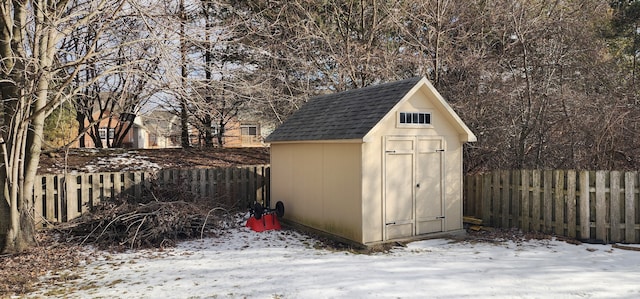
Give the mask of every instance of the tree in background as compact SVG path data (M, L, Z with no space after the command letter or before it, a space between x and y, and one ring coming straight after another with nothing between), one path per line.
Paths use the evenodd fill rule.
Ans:
M59 58L59 46L62 38L81 26L93 23L97 20L107 20L104 25L122 8L123 2L119 1L5 1L0 6L3 16L0 20L0 54L2 67L0 71L0 89L2 96L4 121L0 129L4 163L0 171L0 181L3 187L0 213L8 215L9 225L1 231L4 237L1 246L3 252L20 252L34 243L33 189L42 146L44 125L46 117L63 102L70 99L78 90L70 86L71 78L76 75L91 53L71 62L61 64Z
M625 80L629 91L629 97L633 104L638 105L640 100L639 95L638 80L640 68L638 64L640 53L640 1L636 0L617 0L610 3L613 10L612 29L608 36L611 42L612 50L614 54L627 71L628 75Z
M85 137L89 137L94 147L122 147L125 137L133 125L133 120L155 89L152 85L156 81L159 63L157 41L151 38L151 27L154 22L137 15L123 14L109 20L102 20L103 24L96 22L79 27L64 38L61 48L65 51L60 59L73 61L86 56L86 67L78 71L73 78L73 84L83 89L74 96L80 148L86 146Z
M20 252L34 243L33 192L41 150L46 139L44 135L45 125L61 125L60 121L67 119L69 104L73 103L75 110L90 115L94 104L103 106L104 102L88 102L78 106L78 99L93 99L107 94L115 100L106 106L121 115L125 112L134 112L146 95L146 82L152 78L159 60L151 45L158 44L155 40L137 30L142 26L149 32L150 22L136 22L149 16L147 9L156 7L158 3L131 1L82 0L58 1L25 0L21 1L4 1L0 6L3 16L0 20L0 87L4 120L0 127L3 161L0 171L0 181L3 190L0 202L0 215L9 220L0 222L0 251L5 252ZM48 116L50 123L45 122Z
M70 102L65 102L53 111L45 120L44 129L43 127L44 134L43 149L53 149L62 148L68 145L77 139L78 125L76 118L76 113L72 103Z

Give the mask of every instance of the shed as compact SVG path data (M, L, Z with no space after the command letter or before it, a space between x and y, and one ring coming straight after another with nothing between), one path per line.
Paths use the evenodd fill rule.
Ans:
M463 230L463 203L462 199L463 177L463 143L476 141L476 137L426 78L418 77L404 80L315 97L311 99L266 138L271 145L271 199L284 202L286 220L366 245L421 236L428 234Z

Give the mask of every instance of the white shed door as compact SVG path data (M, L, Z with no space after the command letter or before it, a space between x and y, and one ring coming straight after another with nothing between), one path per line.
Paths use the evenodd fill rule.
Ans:
M443 186L444 188L443 160L444 151L441 139L434 139L418 138L417 142L416 187L416 235L443 231L444 223L444 205Z
M442 163L443 159L442 140L438 139L421 137L389 136L385 138L384 167L384 230L385 240L393 239L434 232L438 232L443 230L443 167Z

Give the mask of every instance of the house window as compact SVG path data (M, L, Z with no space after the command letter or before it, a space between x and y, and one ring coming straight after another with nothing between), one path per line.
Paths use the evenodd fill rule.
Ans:
M99 128L99 131L98 129L100 139L106 139L107 133L107 128Z
M107 131L108 133L109 139L114 139L115 135L115 128L110 128L102 127L98 129L98 134L99 132L100 139L107 139Z
M257 125L242 125L241 128L241 135L248 136L257 136L258 134L258 129Z
M431 113L417 112L400 112L399 115L399 123L402 124L411 124L426 125L430 125L431 123Z

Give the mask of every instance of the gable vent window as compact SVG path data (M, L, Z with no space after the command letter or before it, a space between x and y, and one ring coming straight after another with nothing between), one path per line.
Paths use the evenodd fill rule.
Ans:
M399 115L399 123L402 124L431 124L431 113L418 113L400 112Z

